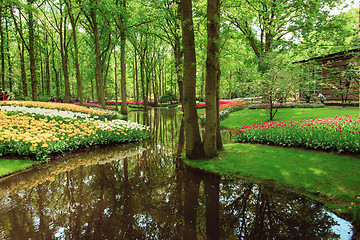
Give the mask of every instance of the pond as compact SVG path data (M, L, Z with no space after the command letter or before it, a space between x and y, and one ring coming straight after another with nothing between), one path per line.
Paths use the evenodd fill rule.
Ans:
M185 167L177 156L181 118L175 111L158 109L153 109L148 112L137 111L129 113L129 120L152 126L150 139L144 142L121 145L105 146L73 153L0 181L0 239L7 239L351 239L352 235L351 224L324 210L322 205L292 193L257 184L243 180L226 178L194 171Z

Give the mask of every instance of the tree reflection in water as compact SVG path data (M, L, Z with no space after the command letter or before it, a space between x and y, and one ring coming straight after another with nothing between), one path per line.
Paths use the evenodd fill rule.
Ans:
M181 127L181 121L176 114L170 111L160 114L155 111L148 114L140 112L134 117L152 126L153 139L142 143L102 147L89 151L73 154L19 175L4 179L0 183L0 238L5 239L145 239L333 239L337 237L332 228L336 223L323 209L321 205L295 195L240 180L221 178L215 175L200 173L183 167L181 159L177 157L177 147L180 141L178 131Z

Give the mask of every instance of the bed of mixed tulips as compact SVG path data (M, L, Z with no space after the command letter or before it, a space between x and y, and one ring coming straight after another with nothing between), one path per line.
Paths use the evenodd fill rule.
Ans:
M347 115L344 117L325 118L306 119L298 121L277 121L257 123L240 127L235 129L237 133L235 137L235 141L240 142L246 142L286 146L296 146L314 149L329 150L340 152L345 152L360 153L360 119L357 115L353 116Z
M109 120L100 116L109 115L106 111L90 109L85 107L75 106L69 104L53 103L29 102L25 103L15 102L10 106L0 106L0 155L7 154L34 157L40 160L47 160L51 154L74 149L96 145L114 143L122 143L142 140L147 136L146 127L118 119Z
M221 121L227 118L231 112L233 112L245 109L247 107L248 101L234 101L230 102L220 102L219 105L219 115L220 121ZM206 111L199 116L200 124L204 125L206 121Z
M92 115L105 115L110 112L108 111L98 109L94 109L76 105L72 104L61 103L51 102L46 102L26 101L0 101L0 106L12 106L17 107L15 106L31 107L43 109L53 109L58 110L69 111L85 113Z

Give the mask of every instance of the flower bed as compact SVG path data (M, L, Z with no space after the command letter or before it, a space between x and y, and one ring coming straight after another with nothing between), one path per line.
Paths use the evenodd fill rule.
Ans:
M359 107L359 103L357 102L344 102L344 103L337 101L326 101L325 104L327 106L334 106L349 107Z
M9 112L18 112L26 114L35 115L37 114L40 115L52 117L55 116L59 116L63 118L69 118L74 119L81 118L88 119L92 118L93 115L87 114L88 113L77 112L67 111L55 109L48 110L50 109L32 107L14 106L0 106L0 110L2 111ZM93 117L98 119L98 116Z
M324 104L316 103L304 103L294 102L291 102L287 103L274 103L274 108L321 108L326 106ZM249 106L249 109L264 109L269 107L269 104L267 103L260 103L256 104Z
M206 108L206 103L201 103L203 104L197 104L196 107L198 109L202 109ZM220 106L224 105L228 104L230 102L219 102L219 106ZM178 109L181 111L182 109L182 107ZM221 111L222 109L220 109L220 107L219 108ZM205 114L204 112L203 114Z
M83 105L88 107L98 109L100 110L109 112L109 110L111 111L115 110L115 107L105 106L105 110L104 107L103 109L101 105L94 102L87 103L85 102L84 101ZM79 106L80 103L78 102L76 102L72 104Z
M85 107L72 104L61 103L47 102L26 101L0 101L0 106L15 106L32 107L48 109L55 109L62 110L66 111L79 112L96 115L103 115L107 114L107 112L103 110L97 110Z
M247 106L248 101L236 101L232 102L225 102L219 105L219 111L227 109L228 110L231 112L233 112L241 110L246 108Z
M233 102L220 102L219 105L219 115L220 121L226 119L231 112L239 111L246 108L248 101L237 101ZM206 111L199 116L200 124L205 124L206 120Z
M105 104L111 105L115 105L115 103L116 105L116 101L105 101ZM130 104L139 104L143 105L145 103L141 102L127 102L128 106ZM148 105L158 105L158 103L156 102L148 102ZM88 103L92 103L96 104L99 102L95 101L91 101ZM120 104L123 102L119 101L117 103Z
M15 106L16 111L5 112L0 110L0 134L0 155L7 154L34 157L40 160L47 160L50 154L60 152L67 150L73 150L82 147L88 147L94 145L114 143L122 143L142 140L147 136L146 128L141 125L117 119L110 121L107 119L99 120L99 116L82 113L73 113L56 109L30 108Z
M259 123L255 123L251 126L247 125L234 129L238 131L235 137L235 142L247 142L267 144L283 146L296 146L315 149L328 150L333 150L339 152L347 152L360 153L360 119L355 114L354 118L348 115L345 117L338 117L323 119L324 118L307 119L299 121L276 121Z

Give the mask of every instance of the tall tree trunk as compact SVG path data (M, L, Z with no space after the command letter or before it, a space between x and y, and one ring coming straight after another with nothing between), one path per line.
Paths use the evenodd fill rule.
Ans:
M202 71L201 82L202 82L201 87L201 101L204 101L205 99L205 78L204 71Z
M138 70L137 55L136 50L135 52L135 64L134 62L135 66L135 78L136 94L136 101L138 104L139 100L139 91L138 76Z
M232 74L230 70L229 77L229 99L232 99L232 91L231 93L232 87Z
M216 55L217 59L217 63L216 70L217 68L216 81L216 96L217 114L217 135L216 133L217 139L217 149L219 150L223 150L223 143L221 135L220 120L220 113L219 106L220 96L219 91L220 85L221 73L219 57L219 53Z
M123 17L122 20L122 27L120 31L121 47L121 97L122 101L120 113L124 115L127 115L127 104L126 81L126 69L125 58L126 50L125 52L126 42L126 23ZM126 11L126 0L123 0L122 4L123 10L124 11Z
M117 112L118 110L118 90L117 75L117 62L116 53L116 49L114 46L114 59L115 65L114 69L115 77L115 106Z
M145 85L145 75L144 73L145 69L144 71L145 66L143 56L141 56L140 63L140 78L142 89L141 87L142 91L142 95L143 103L145 110L147 110L147 103L145 103L146 96L145 91L146 86Z
M41 88L39 87L40 88L42 93L46 92L45 91L44 76L43 58L42 53L40 53L40 74L41 84Z
M182 22L183 47L184 55L183 87L183 98L184 120L185 132L186 150L186 154L189 159L198 159L204 157L204 151L200 136L196 106L196 59L194 39L194 35L192 15L192 0L183 0L181 8Z
M100 105L104 108L105 108L104 90L103 86L102 75L102 69L101 71L102 65L101 60L100 45L98 33L98 28L96 18L96 14L93 7L92 7L91 12L91 18L93 25L93 29L95 50L96 65L95 68L95 75L97 94L97 100Z
M162 90L162 70L161 72L162 66L161 61L159 62L158 71L157 69L158 73L158 92L160 98L163 95Z
M64 79L65 91L65 102L68 103L70 102L70 88L69 79L68 62L68 50L62 46L61 49L62 63L62 67ZM63 43L61 43L61 45L66 44L65 42Z
M149 91L150 75L151 74L150 70L146 69L144 69L145 73L145 76L144 97L143 103L145 111L146 110L148 110L149 95ZM145 62L144 65L145 67Z
M2 15L3 7L0 7L0 49L1 67L1 73L0 71L1 79L2 89L6 90L4 89L6 88L5 84L5 53L4 49L5 41L3 27L3 23L2 25L3 19Z
M24 98L27 99L28 94L27 77L25 63L25 51L26 45L25 40L22 36L22 22L21 13L19 9L19 22L20 26L18 29L16 22L14 15L13 14L14 23L17 29L17 31L21 37L21 40L18 40L18 46L20 58L21 74L21 79L22 93Z
M64 79L65 91L65 102L68 103L70 102L70 87L69 78L68 59L69 59L68 54L67 35L67 28L68 28L67 24L66 17L65 17L61 19L61 21L65 21L60 23L59 31L60 37L60 50L62 62L62 67Z
M156 67L154 67L154 72L153 87L154 102L158 102L158 94L159 96L158 87L158 78L156 70Z
M59 78L59 72L57 70L55 60L55 47L53 42L52 47L52 64L53 70L55 74L55 90L56 100L59 100L60 95Z
M30 70L30 78L32 94L32 99L33 101L37 101L37 87L36 66L35 45L35 33L34 18L33 13L31 9L28 10L28 29L29 47L28 52L29 50ZM32 3L33 5L34 0L28 0L29 9Z
M218 54L218 48L216 42L217 38L217 23L215 18L217 13L218 5L218 0L207 0L207 11L207 50L206 73L206 90L205 94L206 108L206 121L205 125L204 148L204 152L207 158L212 158L218 155L217 150L216 140L217 126L217 110L218 108L216 98L217 86L216 88L217 78L217 61L216 54Z
M108 54L107 53L103 54L104 61L103 59L102 63L102 67L103 79L104 79L103 84L104 92L104 96L107 96L107 78L109 71L110 64L111 54ZM107 56L105 55L109 55L109 57L105 57ZM106 66L105 64L106 61ZM107 60L105 59L107 58Z
M175 34L175 47L174 51L175 61L175 67L176 75L179 91L180 102L183 104L183 78L181 72L182 67L181 69L182 63L181 65L182 60L181 41L181 37L179 34ZM178 4L178 9L176 14L177 18L177 19L181 21L182 16L182 3L181 5L179 1L176 1L177 6ZM178 21L174 21L175 27L175 33L179 32L181 27L179 26ZM176 88L175 90L175 97L176 95Z
M135 67L135 87L136 93L135 91L136 99L137 104L139 101L139 90L138 75L138 70L137 55L136 50L135 52L135 60L134 58L135 63L134 61Z
M45 84L46 94L49 95L50 95L50 64L50 56L48 47L46 45L45 56L45 72L46 70L45 79ZM45 40L47 43L48 39L48 35L46 35Z
M9 68L8 69L8 77L9 87L9 91L12 92L13 90L12 73L12 64L11 59L10 44L9 33L8 26L8 22L6 19L6 25L7 41L7 50L8 64Z
M90 81L91 83L91 98L93 102L95 98L94 95L94 85L92 77Z
M83 93L81 75L79 61L79 54L77 40L77 28L76 26L77 22L72 11L73 7L71 1L72 0L65 0L66 3L71 24L72 28L72 35L74 47L74 61L76 72L77 92L77 97L80 101L80 105L83 105L84 100L83 97Z
M23 43L19 40L18 43L19 54L20 60L21 78L21 87L23 96L26 98L28 94L27 81L25 66L25 48Z

